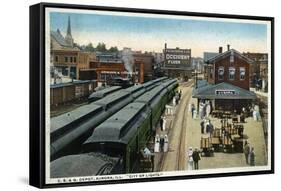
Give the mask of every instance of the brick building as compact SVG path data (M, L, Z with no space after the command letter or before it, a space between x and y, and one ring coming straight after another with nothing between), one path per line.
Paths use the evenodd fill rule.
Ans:
M205 70L206 73L205 78L205 83L200 82L196 82L194 91L193 92L193 97L198 98L198 105L200 101L210 100L213 108L228 110L234 110L241 111L241 108L249 105L256 97L255 93L249 91L250 84L250 80L249 76L250 72L250 65L253 61L239 52L233 49L230 49L229 44L226 52L222 52L222 47L219 48L219 54L211 58L206 61Z
M246 52L248 53L243 53L243 55L249 58L254 61L251 63L250 72L250 86L253 87L258 87L262 89L263 91L267 91L268 79L268 54L266 53L254 53Z
M207 61L207 80L209 84L217 84L223 82L224 82L240 87L244 89L249 90L249 76L251 60L243 55L237 51L233 49L231 49L212 58Z
M133 53L133 57L135 61L135 62L139 62L143 63L144 67L144 81L149 81L153 79L154 77L154 68L155 60L153 55L149 53L135 52Z

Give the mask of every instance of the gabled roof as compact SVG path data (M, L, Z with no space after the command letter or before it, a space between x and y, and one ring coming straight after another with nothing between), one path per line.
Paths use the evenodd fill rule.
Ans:
M57 41L61 46L66 47L71 47L71 45L67 43L65 39L59 31L51 31L51 37L53 37L53 39Z
M204 57L203 55L204 59L203 57L204 62L205 62L216 56L220 54L221 53L215 52L204 52Z
M223 82L218 84L212 85L210 84L193 90L193 96L194 98L207 99L254 99L256 98L256 94L255 93L233 85L228 83ZM225 92L229 91L229 93L223 94L218 93L219 91L222 92L226 91Z
M218 60L219 60L231 55L231 54L235 54L233 55L237 56L242 59L249 63L252 63L253 61L253 60L245 56L241 53L238 51L234 49L231 49L223 53L219 54L218 55L213 57L206 61L209 64L211 64Z

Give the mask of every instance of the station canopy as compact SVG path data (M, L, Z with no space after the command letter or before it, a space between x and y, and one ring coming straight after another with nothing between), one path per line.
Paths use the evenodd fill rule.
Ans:
M194 98L205 99L256 99L256 95L255 93L233 85L228 83L222 82L222 83L211 85L213 84L204 84L206 85L197 86L197 88L194 88L193 91L192 95Z

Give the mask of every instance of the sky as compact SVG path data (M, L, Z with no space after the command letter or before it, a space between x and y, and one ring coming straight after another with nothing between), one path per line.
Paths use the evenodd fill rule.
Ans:
M192 57L203 57L203 52L217 52L220 45L226 50L227 44L240 52L267 52L267 25L264 23L249 23L218 21L202 20L186 17L187 19L161 17L136 15L131 16L125 15L110 15L100 14L96 12L92 14L87 13L50 12L50 26L51 30L55 30L59 29L64 36L67 29L68 16L70 16L71 24L72 36L75 42L81 45L86 45L91 42L95 46L100 42L105 43L107 47L116 46L120 49L124 47L129 47L135 50L149 51L162 52L164 47L164 43L167 43L168 48L173 48L177 47L185 49L191 49Z

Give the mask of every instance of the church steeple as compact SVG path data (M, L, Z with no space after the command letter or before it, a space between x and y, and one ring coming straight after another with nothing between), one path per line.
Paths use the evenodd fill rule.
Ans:
M72 47L73 47L73 39L71 33L71 23L70 16L68 16L68 19L67 32L65 39L66 42Z
M73 36L71 34L71 29L70 16L68 16L68 22L67 31L67 35Z

